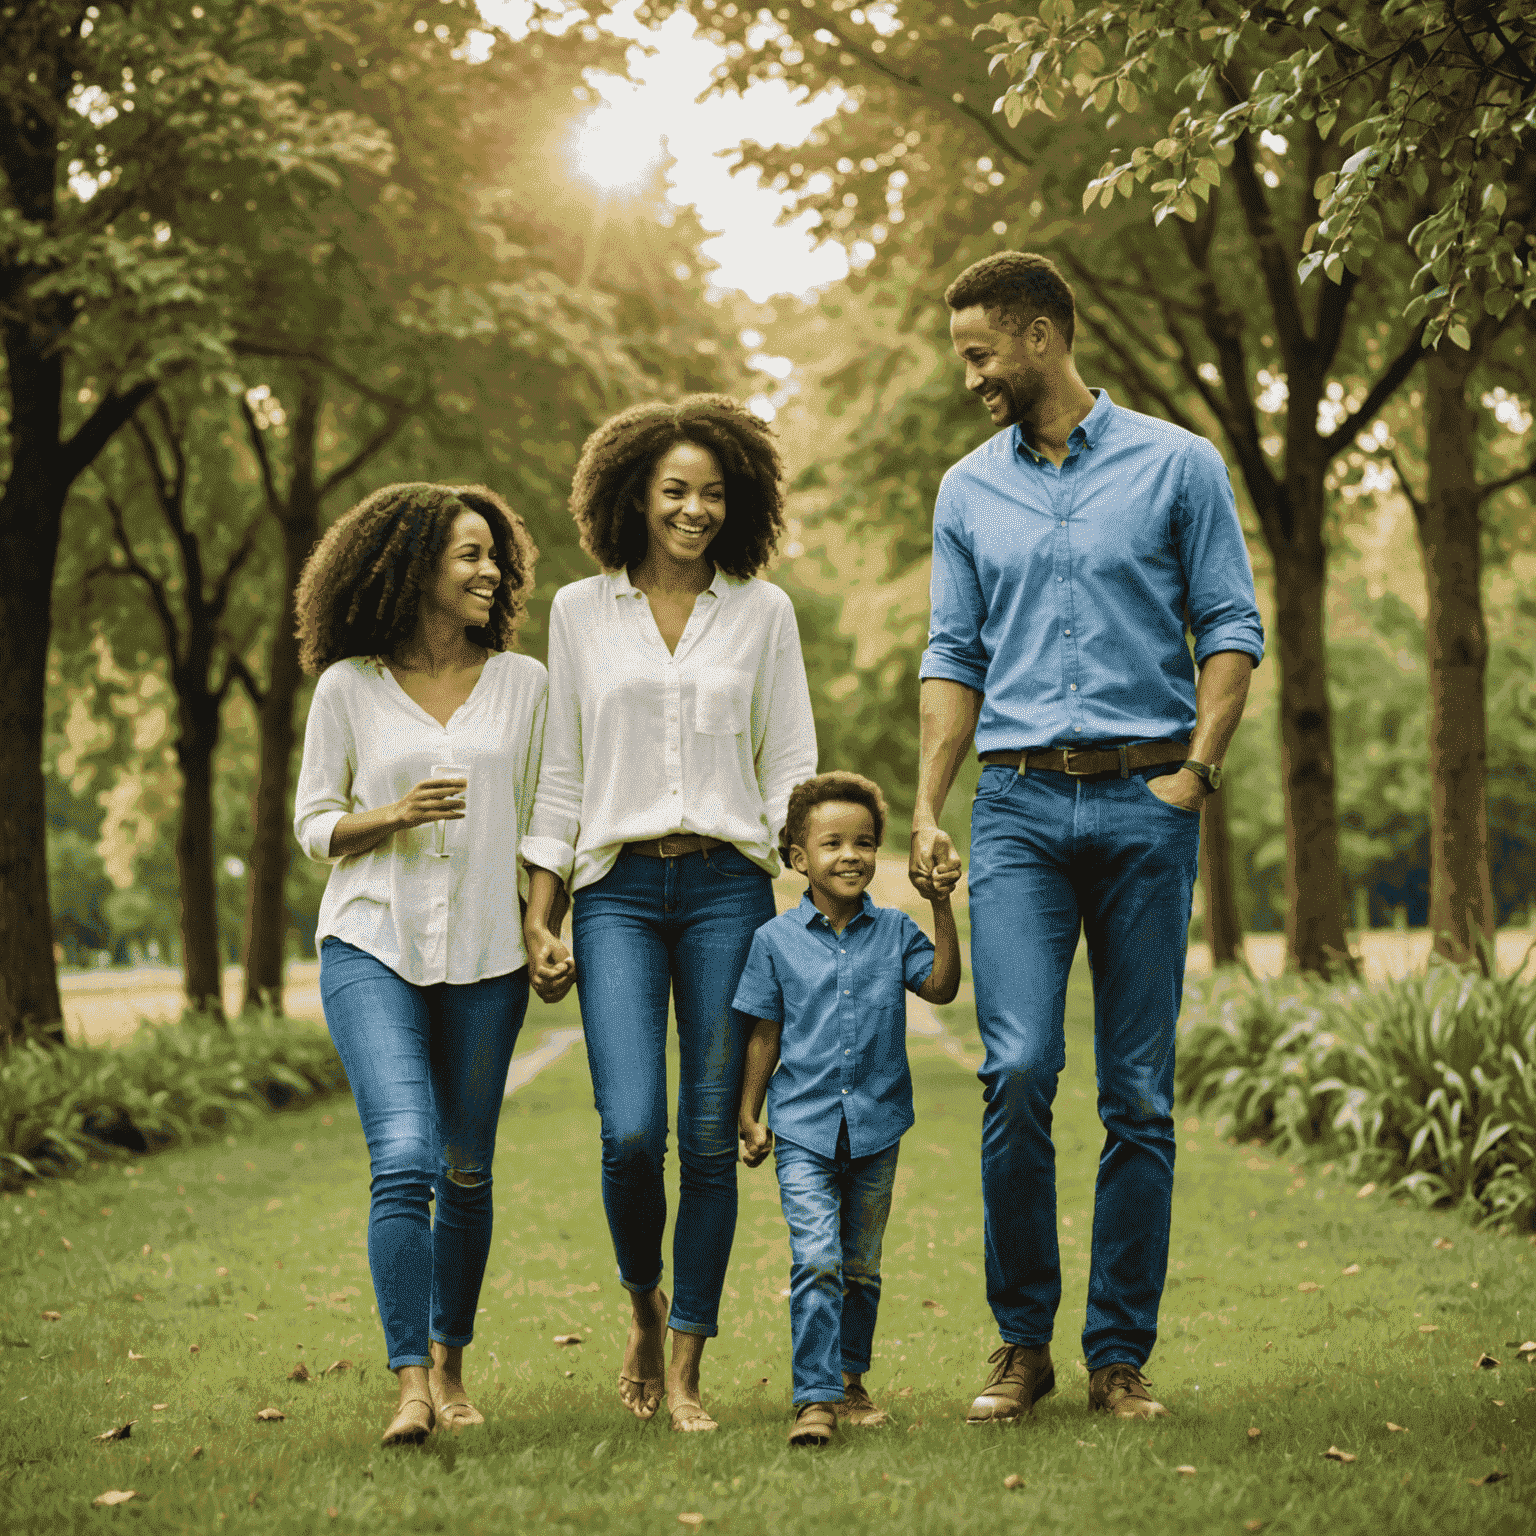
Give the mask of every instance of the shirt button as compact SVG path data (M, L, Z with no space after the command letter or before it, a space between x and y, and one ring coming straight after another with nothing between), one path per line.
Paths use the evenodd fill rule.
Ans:
M1058 583L1062 582L1064 578L1063 578L1059 576L1057 578Z
M1077 691L1077 684L1070 684L1070 691Z
M1073 726L1074 732L1080 733L1082 727L1078 726Z
M851 1050L845 1049L845 1056L851 1055Z
M845 989L844 994L845 995L851 995L850 991Z
M1062 519L1059 526L1066 526L1066 520Z
M850 1092L845 1087L842 1091L843 1094L846 1095Z
M1071 632L1071 629L1066 629L1064 632L1065 635L1070 636Z

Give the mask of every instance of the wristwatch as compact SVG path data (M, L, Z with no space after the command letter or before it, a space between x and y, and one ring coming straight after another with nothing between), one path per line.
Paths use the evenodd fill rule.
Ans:
M1182 763L1181 767L1192 772L1204 783L1207 793L1213 793L1219 789L1223 776L1222 768L1218 765L1208 765L1189 758Z

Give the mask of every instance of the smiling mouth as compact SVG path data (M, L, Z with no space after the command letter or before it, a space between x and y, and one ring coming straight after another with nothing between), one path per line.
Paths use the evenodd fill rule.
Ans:
M677 523L670 524L675 532L685 537L699 537L709 532L709 525L703 525L695 527Z

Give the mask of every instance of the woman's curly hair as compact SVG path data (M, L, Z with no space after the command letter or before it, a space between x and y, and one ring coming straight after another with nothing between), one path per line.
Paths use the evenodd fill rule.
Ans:
M493 652L512 648L524 617L538 552L521 518L493 491L482 485L455 487L426 483L401 483L376 489L336 521L325 533L305 563L294 597L301 666L315 676L340 659L358 656L384 658L397 653L416 629L421 590L431 579L457 516L467 511L481 514L490 528L501 576L486 624L465 628L469 638Z
M713 453L724 475L726 519L708 548L709 561L729 575L744 579L755 575L770 560L784 526L781 461L768 425L730 397L718 394L695 394L671 404L653 402L634 406L612 417L591 434L584 445L573 480L570 507L586 551L608 572L639 563L648 548L645 503L653 468L662 455L679 443L692 443Z
M887 816L887 805L879 786L870 779L852 772L835 770L818 775L795 786L789 796L785 826L780 836L779 853L786 870L791 869L790 850L792 846L803 846L810 812L817 806L828 803L849 803L863 806L869 811L874 822L876 847L883 842Z

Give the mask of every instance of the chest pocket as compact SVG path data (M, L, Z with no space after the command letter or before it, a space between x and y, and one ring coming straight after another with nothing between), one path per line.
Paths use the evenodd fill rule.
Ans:
M700 669L695 682L695 729L698 734L732 736L744 734L749 729L751 697L754 678L752 674L731 668L712 667Z

